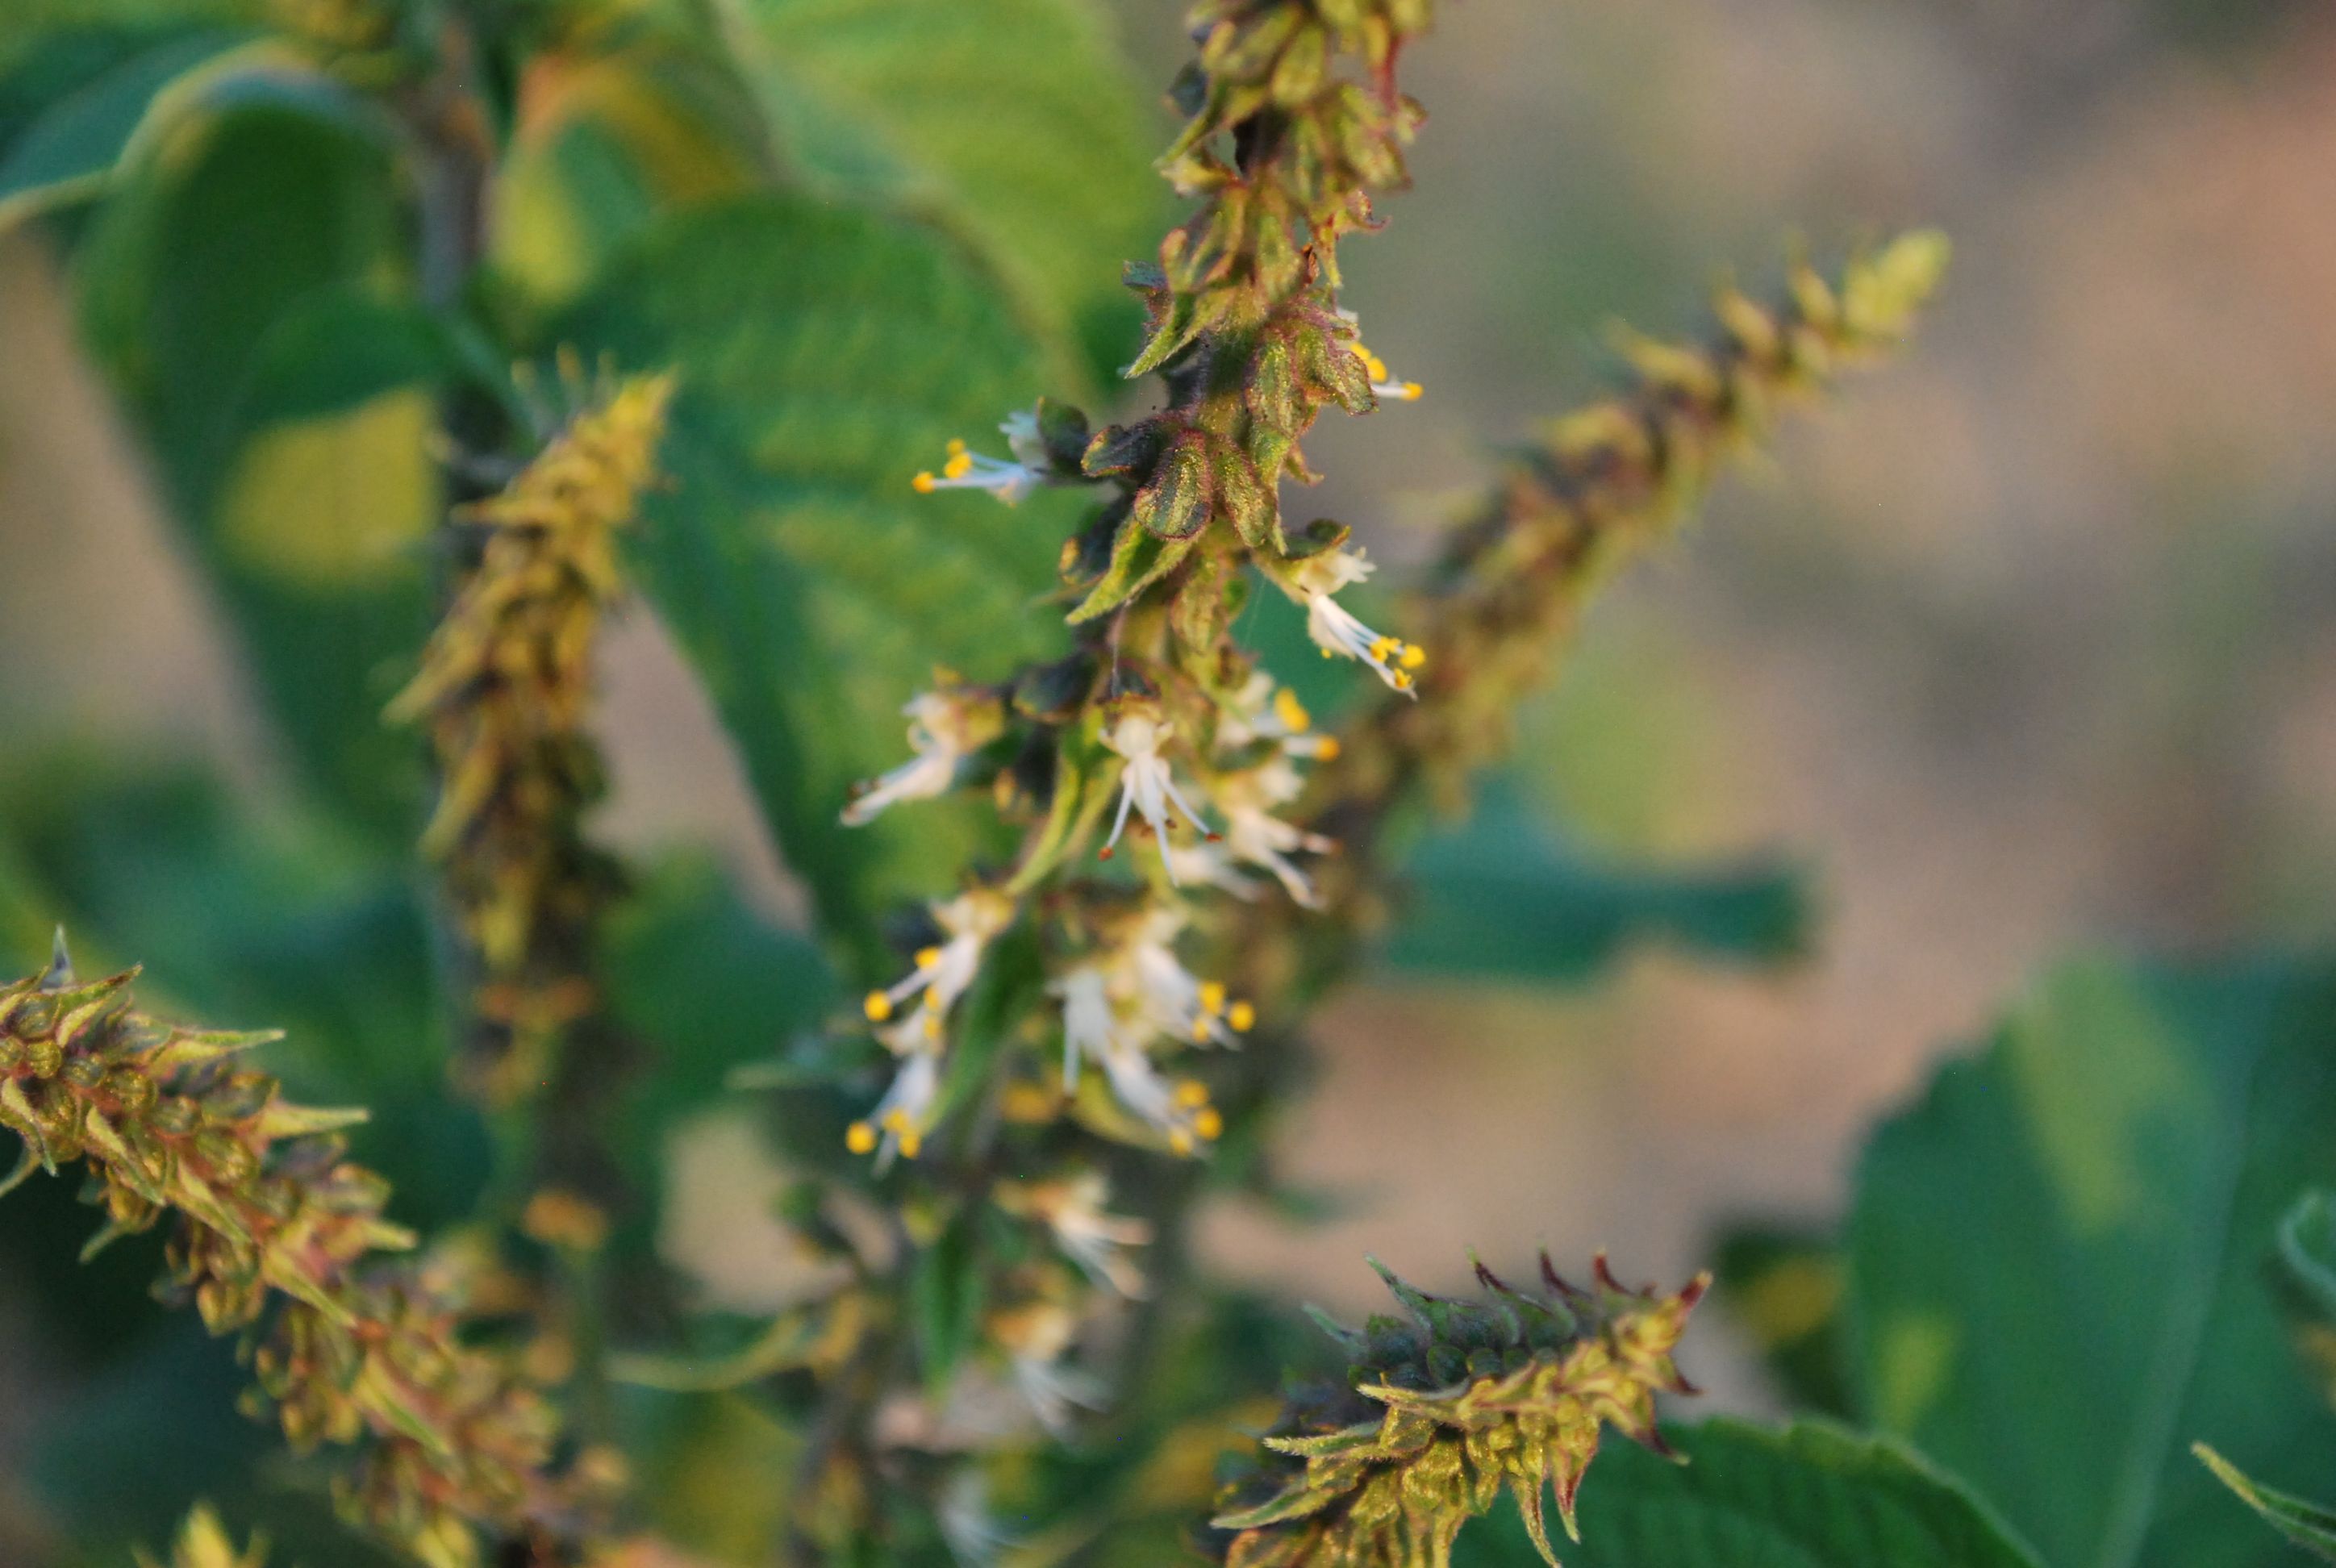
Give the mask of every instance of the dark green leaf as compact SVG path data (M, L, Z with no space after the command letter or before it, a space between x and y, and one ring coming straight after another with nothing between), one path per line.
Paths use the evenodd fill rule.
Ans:
M1577 984L1640 943L1666 942L1697 956L1742 962L1777 962L1806 951L1812 916L1806 887L1790 868L1756 863L1731 868L1673 870L1605 863L1567 847L1538 819L1514 783L1489 779L1467 823L1435 833L1419 845L1409 864L1412 897L1392 940L1389 959L1412 970Z
M2034 1561L1970 1491L1903 1447L1817 1423L1771 1430L1728 1418L1665 1431L1688 1463L1673 1465L1620 1442L1602 1451L1582 1485L1580 1510L1581 1544L1562 1552L1568 1568L2034 1568ZM1521 1568L1540 1563L1512 1508L1502 1506L1491 1520L1463 1532L1453 1558L1456 1568Z
M985 1285L977 1227L978 1211L970 1207L960 1213L937 1238L917 1249L910 1267L910 1293L912 1325L920 1365L929 1388L938 1397L950 1383L960 1358L972 1342L983 1306Z
M0 86L0 100L11 98L39 75L49 74L52 84L64 88L0 141L0 227L54 203L92 195L104 184L162 92L242 41L244 34L222 29L174 30L148 36L110 34L67 35L10 74L12 81ZM64 55L79 43L83 61L98 61L101 39L128 50L92 73L63 74Z
M873 955L869 911L889 899L942 893L977 829L944 803L909 804L859 830L837 822L850 786L907 756L900 707L944 664L973 680L996 679L1061 646L1058 618L1040 607L1072 510L1065 494L1043 492L1014 509L979 493L915 494L910 481L956 434L978 436L1038 392L1039 370L995 295L929 234L793 197L745 200L659 225L568 326L566 339L630 369L679 368L682 379L664 458L674 481L634 540L641 578L706 680L737 745L784 855L818 898L824 930Z
M647 1047L649 1062L637 1077L617 1125L618 1149L632 1192L643 1198L641 1219L621 1241L642 1251L652 1245L667 1139L689 1116L717 1103L737 1066L769 1057L798 1031L814 1025L832 1003L835 986L813 944L799 935L778 930L746 906L726 879L709 862L693 858L654 868L609 923L605 940L607 982L614 1009L626 1028Z
M1796 1412L1849 1418L1854 1401L1847 1386L1839 1310L1844 1274L1840 1245L1831 1235L1770 1226L1745 1226L1724 1232L1712 1261L1717 1279L1711 1304L1749 1339Z
M2336 1419L2296 1365L2263 1265L2277 1219L2299 1189L2336 1178L2336 984L2326 968L2281 960L2186 969L2094 959L2060 969L2014 1011L1984 1054L1942 1068L1922 1102L1884 1126L1866 1152L1848 1236L1852 1363L1866 1416L1969 1476L2057 1568L2255 1564L2283 1561L2282 1546L2237 1535L2215 1483L2184 1450L2206 1437L2249 1473L2302 1486L2336 1474Z
M429 603L421 545L437 518L441 501L429 443L443 363L436 334L399 291L404 219L393 158L362 114L336 114L329 95L304 107L279 102L239 110L175 132L168 153L135 170L79 258L86 307L96 345L148 438L195 552L229 610L271 714L318 795L393 839L409 833L423 784L418 745L379 721L427 630Z
M287 1037L265 1052L263 1066L285 1076L299 1099L372 1106L374 1121L350 1135L360 1154L398 1183L398 1216L418 1224L467 1213L483 1178L487 1150L477 1117L449 1104L443 1087L444 1043L437 1013L428 927L404 876L378 870L311 823L282 812L257 821L213 781L183 770L134 768L79 751L22 764L0 784L0 862L16 866L30 943L0 961L0 971L28 972L46 950L48 928L63 923L83 969L94 973L143 962L141 1001L154 1011L218 1027L283 1027Z

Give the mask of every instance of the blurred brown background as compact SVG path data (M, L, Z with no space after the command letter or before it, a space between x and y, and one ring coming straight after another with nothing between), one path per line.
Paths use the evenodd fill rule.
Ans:
M1384 356L1430 388L1424 403L1320 433L1309 455L1335 478L1318 499L1397 560L1486 474L1486 449L1596 388L1602 325L1618 315L1658 334L1686 326L1719 268L1766 280L1796 228L1823 251L1903 223L1942 224L1959 248L1949 295L1915 353L1787 430L1772 463L1729 482L1702 527L1603 603L1564 682L1528 723L1533 774L1593 843L1659 860L1782 846L1816 868L1825 912L1817 952L1790 973L1728 973L1650 953L1585 996L1378 983L1350 993L1324 1021L1324 1081L1295 1125L1297 1174L1355 1200L1337 1223L1304 1233L1229 1211L1210 1232L1226 1265L1341 1305L1373 1296L1365 1250L1427 1282L1453 1277L1464 1242L1499 1264L1543 1242L1570 1256L1611 1244L1625 1273L1681 1275L1730 1216L1832 1213L1864 1130L2054 951L2108 940L2183 948L2247 935L2325 936L2336 870L2336 7L2160 0L1463 0L1416 58L1415 88L1433 114L1387 233L1351 247L1350 296ZM91 729L215 753L255 792L277 788L211 608L167 541L139 466L83 368L42 257L19 239L0 243L0 735ZM632 844L714 838L782 911L790 896L723 743L654 625L638 611L608 655L609 723L619 777L608 828ZM709 1125L681 1151L694 1176L671 1244L738 1303L784 1289L784 1271L724 1233L755 1213L745 1132ZM1180 44L1168 0L1122 0L1130 46L1164 81ZM1715 1330L1690 1368L1736 1404L1765 1397Z

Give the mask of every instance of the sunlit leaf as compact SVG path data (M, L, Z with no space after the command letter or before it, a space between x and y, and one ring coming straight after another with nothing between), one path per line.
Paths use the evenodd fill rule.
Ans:
M2336 1418L2295 1358L2265 1266L2276 1222L2297 1191L2336 1176L2336 986L2324 968L2279 961L2186 969L2092 959L2059 969L2014 1010L1983 1054L1943 1067L1920 1103L1885 1125L1866 1152L1848 1235L1850 1349L1864 1414L1971 1479L2057 1568L2253 1564L2285 1561L2276 1540L2234 1533L2228 1498L2185 1449L2206 1438L2246 1473L2303 1490L2336 1474Z
M1000 300L940 239L910 227L795 198L767 197L686 216L657 228L564 328L561 339L627 368L676 368L681 377L664 461L674 480L633 540L640 577L713 693L789 864L812 885L828 930L867 949L868 911L881 900L946 893L968 838L968 815L932 803L897 809L867 828L843 829L837 820L850 786L907 755L900 706L946 665L970 679L995 679L1059 643L1059 622L1036 601L1052 587L1057 547L1075 514L1053 493L1010 509L978 492L918 496L910 482L954 434L976 439L1041 390L1041 372Z
M933 218L970 243L1000 277L1023 316L1052 339L1081 342L1099 368L1126 362L1138 313L1119 283L1122 263L1149 256L1165 192L1150 166L1166 134L1148 107L1158 95L1134 77L1112 38L1104 8L1087 0L723 0L722 10L794 172L818 190L886 202Z

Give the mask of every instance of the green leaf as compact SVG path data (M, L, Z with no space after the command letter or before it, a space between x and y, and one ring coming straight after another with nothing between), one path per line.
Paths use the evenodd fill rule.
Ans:
M1855 1403L1847 1386L1840 1309L1844 1271L1839 1242L1828 1235L1770 1225L1747 1225L1724 1232L1713 1256L1717 1281L1710 1304L1750 1339L1794 1411L1851 1419Z
M287 1037L267 1050L265 1066L285 1077L297 1100L370 1105L374 1120L351 1135L360 1154L397 1183L399 1218L420 1224L467 1213L484 1176L486 1148L478 1118L449 1103L444 1087L445 1044L436 1005L428 923L404 873L381 869L296 813L246 813L216 781L182 768L139 766L76 749L16 764L0 782L0 863L17 867L15 902L29 907L32 941L0 957L0 973L27 973L47 949L46 930L63 923L85 973L144 963L141 1002L156 1012L217 1027L283 1027Z
M1688 1462L1673 1465L1634 1446L1618 1444L1600 1455L1581 1488L1580 1543L1562 1553L1567 1568L2033 1568L2034 1561L1969 1490L1895 1443L1864 1437L1825 1424L1801 1424L1776 1430L1725 1418L1664 1432ZM1488 1522L1463 1532L1453 1558L1456 1568L1523 1568L1541 1562L1511 1509L1504 1507Z
M2336 1474L2336 1429L2321 1393L2298 1373L2263 1263L2276 1221L2297 1190L2336 1179L2336 979L2325 967L2281 960L2183 969L2096 958L2059 969L2016 1008L1982 1055L1944 1066L1919 1104L1883 1127L1865 1154L1848 1236L1850 1350L1865 1416L1970 1477L2057 1568L2262 1563L2282 1560L2278 1545L2234 1539L2214 1483L2183 1450L2205 1437L2249 1472L2302 1485Z
M864 829L838 823L850 785L907 757L901 706L944 664L973 680L1003 679L1019 661L1060 648L1060 617L1039 605L1073 513L1066 495L1047 492L1011 509L978 492L918 496L910 482L954 434L978 435L1039 391L1040 370L1001 302L939 239L910 228L797 198L773 195L661 223L568 324L563 339L629 369L678 368L681 381L663 460L674 481L633 537L638 576L702 675L738 747L784 857L813 891L825 931L873 959L871 910L884 901L945 892L963 853L991 829L983 815L940 802L902 805Z
M200 28L126 34L96 33L62 36L21 63L0 85L0 102L42 95L46 101L24 113L24 122L0 136L0 228L52 206L94 194L102 188L164 92L242 42L248 34L222 29Z
M1157 120L1155 91L1134 79L1092 0L724 0L724 13L789 161L815 191L889 204L930 218L970 243L1004 284L1019 314L1055 345L1084 346L1085 360L1103 374L1124 361L1139 320L1134 300L1118 286L1122 263L1153 250L1165 193L1150 165L1165 131Z
M314 101L269 101L180 127L109 203L78 264L93 343L152 447L176 512L236 628L270 714L316 794L389 839L408 835L422 788L421 748L379 721L428 628L429 598L422 547L441 510L430 439L448 352L403 287L404 213L393 157L368 118L318 84Z
M1565 845L1542 823L1514 783L1499 777L1488 780L1468 823L1436 832L1420 843L1409 862L1410 900L1388 949L1390 961L1415 971L1578 985L1639 945L1663 941L1699 957L1748 963L1781 962L1806 952L1812 916L1806 888L1793 869L1755 862L1729 868L1672 870L1604 863Z
M623 247L662 215L737 195L775 180L760 114L726 61L691 39L623 30L624 42L608 53L540 54L534 58L524 109L499 166L487 259L500 278L516 285L520 299L538 312L570 306Z
M2206 1445L2194 1445L2194 1455L2286 1540L2327 1562L2336 1563L2336 1512L2256 1485Z
M983 1260L977 1231L978 1209L968 1205L932 1241L916 1249L910 1266L909 1290L912 1329L927 1388L938 1398L949 1386L959 1360L973 1342L986 1295Z
M726 1092L730 1075L740 1065L767 1057L796 1032L815 1026L834 999L834 984L813 945L800 935L779 930L747 907L727 878L708 861L696 857L667 862L651 869L610 920L604 938L605 972L612 1008L627 1030L646 1043L650 1066L638 1075L611 1131L630 1193L641 1198L640 1213L615 1238L618 1244L643 1253L654 1246L667 1140L692 1115L714 1105Z

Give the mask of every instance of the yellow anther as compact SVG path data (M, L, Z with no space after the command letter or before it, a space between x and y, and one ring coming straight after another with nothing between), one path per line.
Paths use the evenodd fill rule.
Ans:
M943 472L946 477L953 481L962 479L971 472L974 463L970 454L961 450L953 453L946 462Z
M884 991L877 990L869 992L863 1002L863 1008L866 1018L872 1022L881 1023L889 1019L895 1009L892 998Z
M1043 1084L1023 1080L1008 1084L1000 1099L1000 1114L1009 1122L1027 1124L1052 1120L1060 1113L1063 1100L1062 1092L1052 1080Z
M1206 1105L1210 1098L1206 1086L1196 1079L1184 1079L1176 1086L1175 1098L1178 1105L1186 1108L1194 1108Z
M913 488L919 494L930 494L935 490L937 482L934 474L929 471L921 471L915 475L912 483Z
M1340 754L1341 745L1335 737L1325 735L1319 738L1314 754L1317 760L1327 763L1335 760Z
M1407 670L1416 670L1426 661L1427 654L1426 649L1418 645L1405 645L1400 658L1401 666Z
M930 946L917 951L914 959L916 969L922 969L933 968L939 963L942 952L941 948Z
M1199 999L1202 1007L1209 1015L1220 1015L1225 1011L1227 1000L1227 989L1222 982L1212 980L1202 983L1199 989Z
M929 1007L923 1012L921 1020L923 1036L929 1040L939 1040L942 1030L942 1018L938 1011Z
M1180 1156L1190 1155L1194 1148L1192 1135L1181 1127L1170 1131L1168 1140L1172 1150Z
M1294 733L1308 731L1311 724L1310 715L1290 688L1284 687L1276 691L1273 701L1274 711L1285 728Z
M845 1141L847 1148L852 1154L864 1155L872 1153L877 1146L878 1135L876 1129L866 1121L855 1121L847 1129Z
M949 456L954 457L966 453L968 450L968 443L961 438L951 438L947 443L945 450Z
M1333 653L1331 649L1328 648L1324 648L1319 650L1321 656L1325 660L1333 657Z
M1231 1004L1227 1015L1227 1021L1231 1028L1237 1032L1246 1032L1254 1026L1256 1019L1255 1007L1247 1000L1240 1000Z
M1194 1129L1203 1140L1213 1141L1220 1137L1223 1130L1223 1121L1221 1113L1213 1107L1204 1107L1200 1110L1194 1119Z
M1192 1023L1190 1031L1192 1041L1197 1044L1205 1043L1210 1037L1209 1019L1205 1017L1196 1017Z
M1373 661L1384 663L1399 652L1404 646L1400 640L1390 636L1381 635L1369 647L1369 657Z
M921 1135L913 1129L900 1131L899 1137L899 1149L903 1157L913 1160L918 1157L921 1148Z
M526 1204L521 1219L522 1232L543 1244L580 1251L597 1251L606 1240L609 1224L604 1212L576 1193L556 1188L547 1188L535 1193Z
M1391 677L1393 687L1399 691L1409 690L1414 684L1413 677L1407 673L1398 670L1394 672Z
M1406 381L1400 384L1395 394L1398 400L1406 402L1419 400L1424 394L1424 385L1416 381Z
M885 1129L896 1134L906 1133L911 1129L910 1120L906 1110L896 1108L885 1115L883 1122Z

